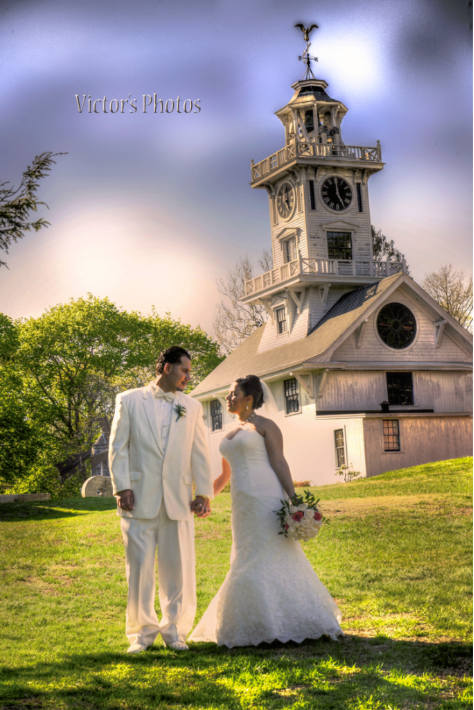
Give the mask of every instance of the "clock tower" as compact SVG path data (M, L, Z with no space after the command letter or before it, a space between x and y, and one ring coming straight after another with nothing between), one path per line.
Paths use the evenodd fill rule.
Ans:
M377 261L373 257L368 188L369 178L384 167L379 141L373 146L345 145L343 124L348 108L328 91L328 83L312 75L309 36L315 25L303 29L307 46L301 58L307 64L304 77L292 85L294 95L276 114L284 129L284 141L278 151L251 166L251 187L265 190L269 198L273 269L246 281L243 302L264 306L269 316L264 326L255 328L191 393L204 405L213 468L217 477L221 470L220 442L225 430L235 429L235 423L227 411L225 398L231 384L248 372L267 382L276 404L269 415L281 430L285 444L285 456L294 475L319 485L336 483L342 465L367 476L472 454L472 336L407 275L405 262Z
M284 338L292 340L304 337L326 311L344 292L379 280L404 269L404 263L382 262L373 259L368 187L369 177L384 168L379 140L373 147L346 145L343 139L342 123L348 110L345 104L327 94L328 83L314 76L309 63L317 59L309 54L309 31L302 27L308 44L301 58L307 66L303 79L292 84L294 94L288 103L275 113L284 128L284 144L282 148L258 163L251 163L251 187L257 189L265 189L269 198L273 263L273 270L247 281L244 302L264 305L274 325L274 338L265 337L262 346L276 346Z

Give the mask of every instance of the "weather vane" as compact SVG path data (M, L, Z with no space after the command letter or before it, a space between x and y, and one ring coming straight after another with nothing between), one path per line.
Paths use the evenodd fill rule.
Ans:
M294 26L300 28L303 33L305 41L307 42L307 46L303 54L304 55L297 57L305 63L307 68L303 77L303 80L316 79L311 69L310 62L313 61L318 61L318 58L310 55L309 53L309 49L311 45L309 41L309 34L314 28L318 28L317 24L313 24L309 27L305 28L303 24L299 23Z

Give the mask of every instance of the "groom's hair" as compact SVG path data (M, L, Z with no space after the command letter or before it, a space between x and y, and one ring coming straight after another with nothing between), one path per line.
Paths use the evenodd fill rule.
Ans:
M172 346L162 351L156 363L156 374L162 374L164 370L165 364L169 363L173 365L179 363L180 363L182 356L186 357L191 360L190 354L183 348L179 346Z

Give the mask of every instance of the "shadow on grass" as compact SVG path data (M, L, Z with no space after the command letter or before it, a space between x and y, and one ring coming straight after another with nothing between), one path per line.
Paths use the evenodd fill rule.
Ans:
M244 706L251 708L282 708L298 700L305 700L309 707L343 709L360 698L386 699L397 703L397 707L412 707L444 699L439 694L443 692L425 680L424 684L394 682L386 676L392 670L415 679L425 673L430 677L467 676L472 665L472 652L469 644L451 642L434 644L414 641L399 641L384 637L370 639L348 635L340 643L322 639L299 644L278 642L252 647L229 649L211 644L193 644L189 653L177 653L156 645L143 654L129 656L124 653L75 654L50 662L41 662L20 668L3 668L0 672L0 680L7 681L0 702L0 710L25 710L29 708L82 708L108 710L157 710L182 707L239 710ZM469 707L462 701L457 701L453 708Z
M57 518L64 518L96 512L101 512L116 509L116 500L114 497L106 498L99 497L95 498L87 497L89 498L77 498L60 500L5 503L0 504L0 522L13 522L28 519L40 520L42 519L51 520Z

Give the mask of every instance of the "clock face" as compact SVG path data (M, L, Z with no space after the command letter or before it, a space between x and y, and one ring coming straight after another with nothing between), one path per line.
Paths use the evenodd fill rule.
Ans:
M342 178L336 176L327 178L323 183L321 190L322 199L326 206L335 211L342 211L348 208L352 201L352 190L349 184Z
M284 219L286 219L292 215L295 204L295 192L293 186L288 182L284 182L279 188L277 194L277 209L280 216Z

